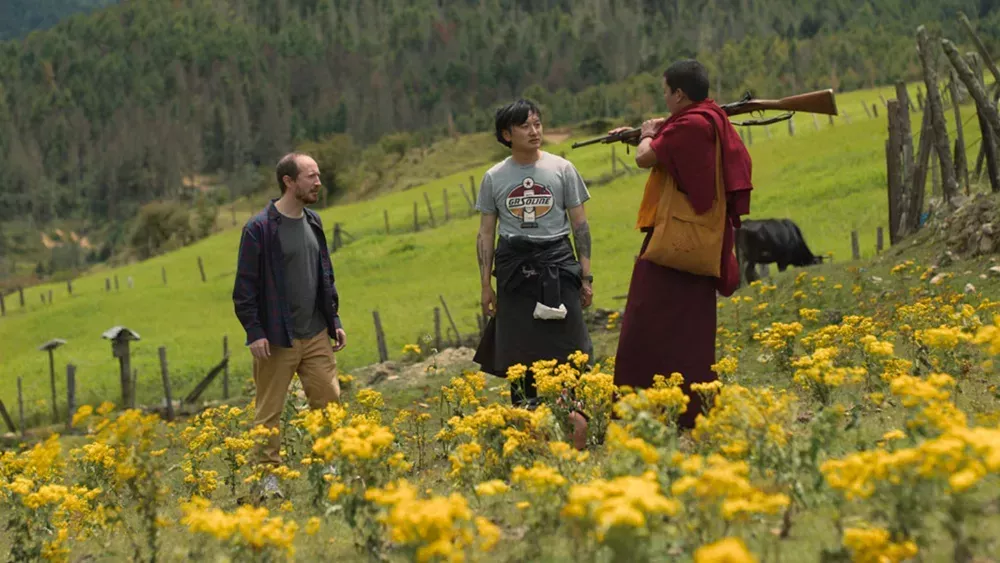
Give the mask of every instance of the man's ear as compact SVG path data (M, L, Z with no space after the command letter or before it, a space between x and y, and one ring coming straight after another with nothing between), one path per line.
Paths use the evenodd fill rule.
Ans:
M510 129L506 129L502 131L502 135L503 137L508 143L512 141L512 133Z

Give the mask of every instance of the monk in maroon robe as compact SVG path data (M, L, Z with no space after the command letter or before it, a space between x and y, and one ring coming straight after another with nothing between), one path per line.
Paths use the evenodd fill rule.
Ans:
M719 378L710 367L715 363L716 313L716 295L732 296L740 281L734 249L735 230L740 224L740 216L749 213L751 182L751 159L737 132L722 109L708 95L709 78L704 67L696 61L686 60L671 65L664 74L664 93L671 117L653 119L643 123L636 153L636 164L643 168L657 167L669 173L696 213L703 214L714 206L716 195L716 141L721 144L722 177L725 186L726 212L719 277L694 274L658 265L640 258L633 269L616 357L614 380L616 385L649 389L656 374L667 376L679 371L684 378L683 390L691 400L678 422L681 428L691 428L702 409L699 394L690 392L690 384L711 382ZM646 234L640 254L645 251L652 233L660 193L648 183L639 212L637 227Z

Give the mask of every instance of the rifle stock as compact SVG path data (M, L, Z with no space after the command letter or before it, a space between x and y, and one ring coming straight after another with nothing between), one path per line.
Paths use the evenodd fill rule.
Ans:
M792 113L797 112L812 113L828 115L838 115L835 97L832 88L780 98L776 100L762 99L755 99L749 93L741 100L720 106L728 116L738 115L769 110L778 110ZM571 148L577 148L598 143L626 142L638 138L640 134L640 128L633 128L617 134L603 136L585 141L574 143Z

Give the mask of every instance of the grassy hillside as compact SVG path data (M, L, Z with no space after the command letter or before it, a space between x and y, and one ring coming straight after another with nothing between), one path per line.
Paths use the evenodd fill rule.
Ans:
M23 377L28 413L47 414L48 360L36 347L51 338L65 338L69 343L56 353L61 395L66 362L76 364L80 401L118 400L117 363L100 333L118 323L137 331L143 339L133 345L133 366L139 370L139 401L154 401L161 397L157 347L167 346L175 397L186 393L221 355L222 336L227 334L235 354L231 368L237 380L249 375L250 357L242 347L244 335L234 315L230 299L240 230L235 228L168 255L75 280L71 298L63 284L34 287L25 291L26 307L20 310L15 296L7 298L7 316L0 321L0 397L9 405L16 404L16 377ZM433 309L444 296L463 336L475 331L479 296L473 245L478 222L457 190L460 184L467 190L470 174L478 181L488 165L483 165L370 201L330 208L321 214L328 231L338 222L357 239L332 256L343 302L342 315L349 338L348 347L338 356L341 367L347 371L378 360L371 311L379 310L392 357L398 357L403 345L432 330ZM831 127L826 117L819 117L817 131L811 115L797 115L794 138L783 124L753 131L754 190L751 217L789 217L799 223L814 253L833 253L838 264L850 257L850 230L858 229L863 255L874 253L876 227L887 223L884 163L885 108L876 119L866 118L860 103L878 103L880 93L889 99L892 88L838 95L841 114ZM646 174L636 174L591 187L593 198L587 206L594 237L595 306L619 308L624 302L614 298L625 294L641 236L632 229ZM545 147L555 153L565 152L589 181L610 173L609 146L594 146L571 151L568 146L585 134ZM424 193L430 196L438 222L443 218L442 191L449 189L452 221L414 234L400 231L412 228L414 201L423 222L427 220ZM104 292L105 278L118 275L119 291ZM967 128L967 145L979 138L974 120ZM204 260L207 282L201 283L197 265L199 255ZM389 212L392 234L384 234L384 210ZM52 290L53 304L43 304L39 296ZM615 150L627 163L632 161L620 144ZM167 270L167 286L161 282L161 268ZM218 397L218 384L205 395ZM128 289L127 277L134 279L134 288ZM971 106L962 109L970 117Z
M289 397L281 499L269 499L258 509L247 504L251 483L261 475L246 461L253 443L247 397L172 423L131 411L103 416L83 409L69 434L60 427L33 431L22 452L0 450L0 481L8 527L0 533L0 551L17 557L32 547L60 552L71 560L288 560L413 561L415 550L488 562L551 561L994 561L1000 520L995 508L1000 459L995 359L1000 350L999 277L980 278L994 257L959 260L930 275L935 244L912 245L914 239L865 264L865 272L836 265L786 274L719 303L719 385L699 391L715 398L693 431L677 431L671 419L685 397L668 388L635 396L626 391L614 405L609 362L579 377L572 371L536 375L554 390L566 385L583 399L590 422L587 451L579 455L569 447L564 414L554 400L559 391L542 392L546 404L533 412L510 408L506 381L476 372L467 362L449 362L441 372L383 381L371 388L346 387L345 404L293 417L306 406L300 390ZM596 332L598 355L614 349L616 329Z

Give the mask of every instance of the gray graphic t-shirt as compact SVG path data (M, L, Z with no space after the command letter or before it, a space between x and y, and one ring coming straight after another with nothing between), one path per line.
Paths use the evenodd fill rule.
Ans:
M498 213L499 232L501 236L519 235L540 239L558 238L570 234L570 223L565 210L580 205L591 198L582 177L572 163L563 158L543 151L538 161L528 165L519 164L509 157L494 166L485 173L482 180L476 206L481 213Z

